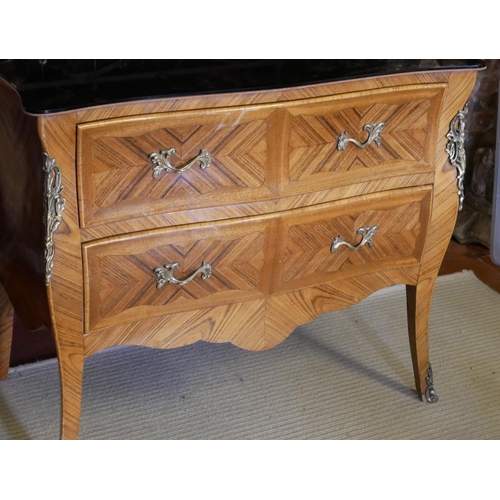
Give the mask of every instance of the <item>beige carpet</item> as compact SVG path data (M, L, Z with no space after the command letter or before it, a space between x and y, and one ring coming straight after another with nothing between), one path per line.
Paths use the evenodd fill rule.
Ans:
M404 287L398 286L378 292L350 309L323 315L310 324L300 327L284 342L270 351L254 354L229 345L198 344L168 351L134 347L118 347L96 354L85 362L81 439L500 439L500 295L485 286L470 271L438 278L430 320L430 345L435 387L441 400L436 404L421 403L416 397L407 338ZM0 383L0 439L57 439L59 432L59 382L56 360L52 360L10 370L9 378Z

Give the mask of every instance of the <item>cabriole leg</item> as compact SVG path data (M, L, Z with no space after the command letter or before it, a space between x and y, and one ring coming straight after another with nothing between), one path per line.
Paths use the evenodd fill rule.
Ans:
M5 379L8 374L11 352L13 324L13 309L9 299L2 285L0 283L0 380Z
M60 370L62 404L61 413L61 439L77 439L79 430L82 399L83 366L84 362L82 349L71 345L59 345L58 350L59 372Z
M433 387L433 378L431 366L429 362L428 332L429 316L432 297L435 281L435 280L426 280L414 286L410 285L406 287L408 326L410 346L416 388L419 396L423 401L427 401L431 403L437 402L438 398Z

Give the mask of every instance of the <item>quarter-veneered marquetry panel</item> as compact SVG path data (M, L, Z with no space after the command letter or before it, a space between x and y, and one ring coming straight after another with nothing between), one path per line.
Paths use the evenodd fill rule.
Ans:
M434 136L443 88L400 90L395 89L391 92L376 93L362 97L340 99L327 102L288 108L291 115L289 147L289 180L296 190L317 178L326 183L339 182L343 184L369 178L375 174L382 176L432 170ZM370 134L363 127L369 123L382 123L386 124L380 134L381 142L379 148L374 142L362 148L350 142L346 143L344 151L338 149L339 134L344 133L363 144Z
M222 110L217 112L195 113L178 113L78 125L79 151L78 169L83 201L82 224L87 227L103 223L159 213L220 205L221 196L230 204L251 199L263 199L271 197L265 185L268 159L267 130L270 111ZM199 155L201 150L206 150L211 156L210 166L203 170L198 162L182 173L163 171L154 179L150 154L171 148L176 150L170 161L177 168L188 163Z
M284 216L281 221L283 247L280 251L280 261L282 268L281 280L275 291L282 291L375 271L418 264L422 251L429 210L431 187L405 189L398 193L388 193L369 196L357 202L353 201L348 206L334 203L308 209L297 215ZM333 239L338 236L355 247L362 241L362 236L357 233L358 228L378 226L371 248L367 243L354 250L342 244L335 253L331 251Z
M163 128L150 133L134 137L103 137L96 140L94 146L94 154L95 202L98 207L108 207L127 200L152 198L176 198L201 195L219 189L239 187L260 187L265 179L264 166L266 161L265 122L261 120L236 126L231 141L227 130L216 133L211 125ZM199 154L201 147L211 153L211 165L207 171L195 167L188 173L181 175L170 175L166 172L159 175L161 180L151 181L151 168L144 168L149 165L148 152L159 152L163 144L175 148L176 152L171 162L175 165L186 163Z
M264 249L266 228L271 222L250 221L245 224L223 224L219 227L203 227L166 231L88 246L86 252L88 267L89 322L88 329L92 330L106 325L125 322L132 317L145 317L212 306L228 301L247 300L261 297L266 288L267 275L263 276L265 261ZM176 279L185 280L205 262L212 266L212 274L208 279L202 279L200 274L186 284L166 283L161 289L157 288L157 277L153 270L175 262L179 263L173 274Z
M174 244L162 245L141 254L127 255L111 255L103 257L101 261L101 285L100 290L101 312L104 317L112 317L123 310L142 305L174 305L178 301L197 300L221 292L231 290L251 290L256 288L259 282L263 259L262 249L263 243L263 233L257 233L229 240L193 240L183 244ZM195 279L183 286L173 284L164 286L160 291L155 288L156 278L152 270L167 263L180 263L174 274L177 279L184 279L204 262L210 263L215 273L208 279Z
M419 100L402 104L377 103L363 107L350 108L334 113L317 116L303 115L296 117L293 121L290 143L290 179L296 180L313 174L332 170L341 171L374 167L393 160L419 161L424 157L424 148L428 125L428 113L430 105L429 100ZM363 128L365 124L385 122L385 126L380 135L382 140L379 148L374 144L363 149L348 143L343 151L339 151L337 147L339 133L347 132L348 136L362 143L368 138L368 133Z

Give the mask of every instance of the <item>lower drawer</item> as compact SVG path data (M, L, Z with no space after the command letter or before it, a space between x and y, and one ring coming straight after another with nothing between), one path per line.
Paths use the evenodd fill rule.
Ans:
M418 265L422 251L430 209L431 187L424 186L368 195L357 198L239 220L163 229L88 243L84 245L85 285L86 306L85 321L87 333L107 327L180 312L207 309L223 305L265 299L268 295L288 292L358 275L384 270Z

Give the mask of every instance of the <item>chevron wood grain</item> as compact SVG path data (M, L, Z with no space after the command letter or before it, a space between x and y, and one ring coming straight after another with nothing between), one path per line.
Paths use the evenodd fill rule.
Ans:
M232 302L261 298L268 289L272 259L264 249L270 247L270 235L274 220L255 221L249 220L244 223L222 223L217 226L188 228L181 230L162 230L143 235L102 243L85 245L88 307L88 331L149 316L156 316ZM204 263L211 264L212 275L204 280L199 276L183 286L172 283L165 284L161 289L157 289L157 277L153 269L176 262L180 264L174 275L183 280Z
M367 95L303 105L288 108L292 116L289 128L288 181L283 186L283 197L303 192L341 185L348 185L373 178L394 177L410 173L433 172L433 155L438 116L444 89L441 84L427 88L387 89ZM363 127L372 123L385 123L380 135L381 141L379 147L373 142L363 149L348 141L343 150L338 149L339 135L345 133L351 138L363 143L369 136Z
M276 291L286 291L359 274L370 273L380 269L399 268L418 264L422 252L429 211L430 187L423 187L394 193L380 194L363 197L358 201L354 198L349 205L344 204L315 207L302 211L298 216L282 217L283 228L279 240L283 247L280 251L280 261L282 269L282 278ZM373 246L365 245L355 251L343 245L334 254L331 250L333 239L339 235L343 241L356 245L361 241L361 237L357 232L359 228L377 226L378 230L373 238Z
M437 114L431 107L439 106L442 89L437 94L435 89L432 94L423 99L421 94L429 94L429 90L411 92L391 92L377 95L377 102L373 102L374 98L364 103L356 98L354 107L347 107L345 102L339 103L335 101L328 106L309 106L299 114L295 111L292 123L290 143L290 180L295 181L323 172L334 171L346 172L351 170L375 168L383 169L385 163L398 161L407 164L423 161L429 164L431 144L428 137L433 135ZM364 130L365 124L385 122L381 135L381 143L378 148L374 143L365 148L360 148L349 142L343 151L339 151L337 147L339 135L345 132L352 138L362 143L369 135Z
M237 110L223 110L202 114L189 112L165 115L151 115L135 118L79 125L79 155L78 166L83 204L81 214L83 226L90 226L134 217L138 214L145 215L219 205L221 195L230 203L242 199L257 199L270 198L271 194L264 184L268 170L267 121L272 110L250 110L242 108ZM207 151L211 158L210 165L204 170L197 164L181 173L163 171L157 178L153 177L153 165L148 155L172 148L176 151L171 160L176 169L198 156L201 150Z

